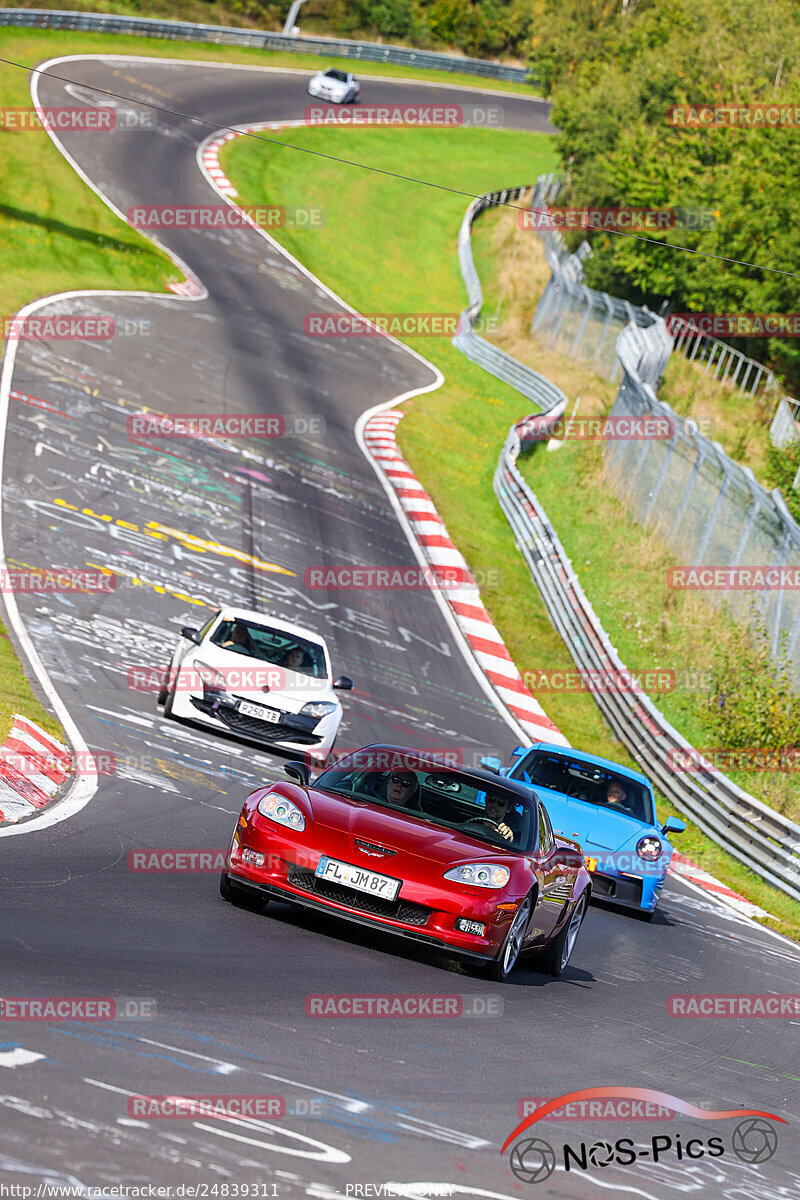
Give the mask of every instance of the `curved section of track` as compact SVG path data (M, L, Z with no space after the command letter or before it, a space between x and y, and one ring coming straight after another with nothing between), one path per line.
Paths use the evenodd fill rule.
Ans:
M109 595L19 597L20 620L87 745L117 755L117 774L100 778L93 801L58 826L0 841L4 913L0 942L4 995L93 995L154 999L154 1021L4 1023L0 1062L0 1180L17 1184L78 1181L85 1185L260 1183L276 1196L343 1196L352 1184L450 1182L467 1194L513 1196L520 1186L498 1149L517 1122L519 1099L611 1082L650 1087L719 1109L746 1106L792 1115L797 1084L787 1073L783 1022L675 1021L665 1011L673 992L798 992L798 966L792 949L677 883L668 886L659 920L651 926L593 908L567 975L555 982L524 969L502 990L468 974L440 954L276 904L262 917L221 903L213 871L138 872L133 850L178 848L210 852L225 847L244 789L280 772L280 760L162 720L153 695L129 689L131 665L164 665L176 629L202 619L212 601L243 601L326 630L339 669L357 680L340 739L344 747L382 738L428 747L462 745L467 755L509 750L514 736L480 690L430 593L317 595L303 586L306 566L333 562L414 564L387 497L352 436L362 412L401 393L436 385L431 368L392 342L314 345L299 331L325 293L253 231L171 233L162 239L204 283L206 299L118 296L70 300L70 311L105 312L151 334L92 344L19 343L11 386L32 402L11 399L5 448L4 537L9 562L101 566L130 581ZM87 59L54 68L79 84L126 92L134 107L149 100L226 125L297 118L307 101L301 76L142 60ZM173 117L154 130L121 130L102 138L71 134L65 148L102 193L123 212L133 203L209 202L194 157L207 128ZM125 417L144 406L164 412L322 413L328 433L315 442L131 445ZM306 997L322 993L459 995L502 1000L502 1017L421 1020L317 1019L306 1016ZM136 1093L190 1095L217 1093L284 1095L288 1115L277 1119L149 1121L132 1115L127 1104ZM714 1195L774 1197L786 1186L793 1133L782 1126L780 1152L766 1164L748 1168L732 1157L693 1164L684 1179ZM601 1174L558 1176L564 1195L596 1194L598 1185L650 1196L663 1188L653 1169L610 1167ZM507 120L542 127L543 106L504 98ZM372 83L364 103L414 99L414 85ZM637 1131L589 1124L570 1127L569 1141ZM43 104L69 103L64 83L46 75L40 86Z

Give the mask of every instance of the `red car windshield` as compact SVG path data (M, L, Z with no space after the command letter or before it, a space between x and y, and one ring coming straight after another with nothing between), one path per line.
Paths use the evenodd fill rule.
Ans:
M402 752L363 750L356 753L326 771L314 782L313 787L419 816L436 825L456 829L487 844L520 852L528 852L535 839L536 827L535 810L529 802L503 786L500 779L490 783L467 772L439 766Z

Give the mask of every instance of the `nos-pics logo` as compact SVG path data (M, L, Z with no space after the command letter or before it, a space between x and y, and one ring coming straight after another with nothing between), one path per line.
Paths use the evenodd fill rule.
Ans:
M763 1163L775 1154L778 1143L777 1132L770 1121L785 1123L782 1118L768 1112L744 1109L713 1111L700 1108L669 1094L645 1088L603 1087L580 1090L549 1100L524 1119L513 1131L500 1150L502 1154L511 1146L509 1164L513 1173L521 1182L533 1184L546 1180L555 1172L559 1157L563 1158L564 1171L601 1169L613 1165L631 1165L639 1160L658 1162L667 1157L676 1160L722 1157L727 1151L722 1136L687 1138L676 1132L654 1134L641 1146L629 1137L573 1145L565 1143L559 1152L545 1139L535 1134L523 1137L532 1125L568 1105L587 1100L619 1098L659 1105L673 1112L703 1121L739 1118L731 1137L729 1149L739 1160L752 1165Z

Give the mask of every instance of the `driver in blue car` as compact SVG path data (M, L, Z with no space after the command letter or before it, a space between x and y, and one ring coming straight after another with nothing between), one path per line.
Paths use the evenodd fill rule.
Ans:
M607 788L605 801L608 806L617 810L628 811L627 793L619 781L613 779L609 784Z

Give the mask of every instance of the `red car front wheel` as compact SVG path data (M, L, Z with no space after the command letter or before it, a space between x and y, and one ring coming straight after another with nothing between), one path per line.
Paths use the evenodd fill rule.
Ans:
M497 982L505 982L516 964L532 912L532 901L529 895L522 903L516 913L507 934L499 955L490 965L489 972L490 977Z

